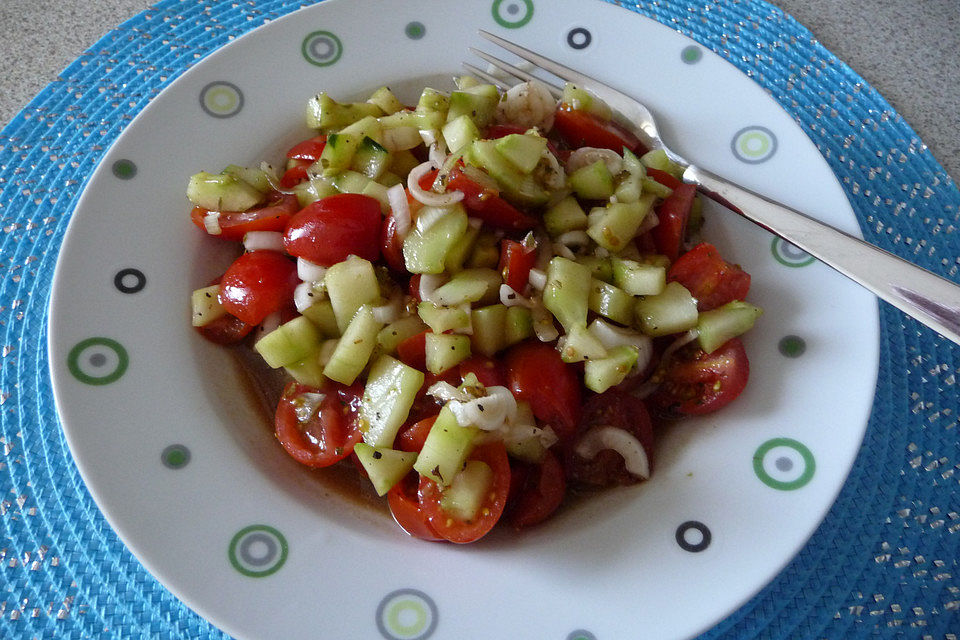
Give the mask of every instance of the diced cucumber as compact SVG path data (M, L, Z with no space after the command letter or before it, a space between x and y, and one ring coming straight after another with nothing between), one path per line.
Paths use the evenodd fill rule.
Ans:
M500 253L499 244L500 240L495 234L487 230L481 230L477 236L472 248L471 253L466 265L471 268L495 268L499 265Z
M603 160L598 160L592 164L579 168L568 176L569 184L579 198L590 200L605 200L610 198L614 193L613 176Z
M642 179L642 184L643 192L653 195L659 198L664 199L668 197L672 194L673 190L652 178L647 177Z
M501 188L501 195L514 202L525 206L538 206L546 203L549 198L549 192L545 189L531 176L522 173L497 150L497 140L475 140L465 151L464 160L471 165L484 169L498 184Z
M340 333L344 332L358 309L365 304L374 304L380 299L380 289L372 263L357 256L350 256L347 260L334 264L327 269L324 280L327 291Z
M383 324L376 320L370 306L366 304L358 309L344 332L323 371L324 375L340 383L348 385L352 384L366 366L376 344L376 337Z
M323 336L328 337L339 337L341 333L337 322L336 315L333 310L333 306L329 299L324 299L316 302L302 311L302 315L308 317L318 328Z
M534 335L531 311L527 308L519 306L508 307L505 320L504 333L505 346L510 346Z
M324 366L320 361L319 357L320 351L320 346L318 345L317 349L298 362L290 363L284 366L285 371L295 379L298 383L309 386L319 388L324 384L325 380L323 373Z
M495 304L475 309L471 311L472 325L471 345L473 351L486 356L491 357L507 345L506 334L507 307L501 304Z
M399 319L387 325L378 333L377 341L384 352L390 354L394 353L398 344L408 338L423 332L428 328L427 326L418 315L410 315Z
M588 309L622 325L632 325L634 318L634 312L635 298L621 289L600 280L593 279L588 300Z
M403 243L403 254L406 267L411 273L434 274L443 272L447 255L464 235L468 225L467 213L459 203L450 207L441 208L425 206L419 211L416 222Z
M446 283L437 288L430 300L441 306L455 306L465 303L490 303L499 299L499 287L502 281L500 274L492 269L467 269L456 274Z
M191 296L192 314L192 326L197 327L201 327L206 325L221 317L227 313L220 303L219 298L220 286L217 284L202 288L194 291Z
M424 382L424 374L387 355L382 355L371 364L359 410L362 424L364 442L377 447L388 447L392 445L399 429L406 420L419 390Z
M440 307L430 302L420 302L418 306L418 313L423 322L427 324L434 333L443 333L449 331L464 333L471 330L471 317L469 306L453 307Z
M684 171L683 167L669 159L666 153L663 149L655 149L644 154L640 159L643 164L647 167L664 171L680 179Z
M697 304L690 292L678 282L668 282L661 294L641 297L637 300L635 309L636 319L641 330L646 334L652 336L661 336L688 330L696 326L698 317Z
M190 177L187 189L187 197L195 205L213 211L245 211L259 204L264 199L264 194L249 183L230 174L212 174L205 172L198 172Z
M578 325L571 328L560 340L558 347L563 361L569 363L601 359L608 356L608 351L600 341L583 325Z
M564 87L561 102L567 105L574 110L582 110L590 113L603 120L610 120L612 117L612 112L609 106L601 99L591 94L583 88L571 83L566 83Z
M431 332L426 334L425 346L426 364L427 370L433 374L440 374L457 365L471 355L471 342L469 336L457 334L439 334Z
M698 337L699 344L705 352L710 353L732 338L742 335L753 327L757 318L762 314L762 309L743 301L735 300L720 307L700 313L697 323Z
M547 146L547 138L531 133L523 134L509 134L500 138L496 142L496 149L516 168L523 173L528 174L532 172L539 162Z
M504 437L504 443L509 456L534 464L541 462L547 449L540 436L540 432L531 430L529 434L522 437ZM532 411L526 402L517 401L517 413L516 424L536 426L535 420Z
M337 130L349 125L367 116L381 117L384 113L378 105L369 103L339 103L331 98L326 93L321 92L308 101L306 112L306 122L309 127L326 131Z
M388 87L384 86L376 90L367 100L367 102L378 106L383 113L388 115L401 110L405 107Z
M392 114L378 118L386 136L387 130L400 127L411 128L418 130L439 130L443 125L445 121L444 114L436 111L415 111L403 110Z
M608 357L596 360L588 360L584 366L584 383L587 388L598 393L602 393L611 387L621 383L631 371L638 358L638 349L633 346L622 345L609 350Z
M446 123L442 129L442 134L447 144L448 148L451 152L456 152L481 137L481 133L469 115L461 115L455 119Z
M445 121L449 107L449 97L444 93L428 87L422 90L416 109L419 112L435 112L441 114Z
M354 154L363 137L354 134L342 133L331 133L327 138L327 142L318 160L324 175L332 176L350 167Z
M586 229L588 225L587 216L574 196L568 196L546 209L543 219L546 230L553 238L569 231Z
M445 262L445 271L454 274L464 269L465 264L472 254L475 242L480 232L479 227L468 224L464 234L451 248L448 253Z
M254 348L264 359L269 366L276 368L303 360L317 349L320 339L320 334L315 325L307 318L303 316L298 316L263 336L256 343Z
M619 202L596 208L591 211L591 222L586 233L599 245L612 252L617 252L624 248L633 238L643 220L652 208L655 197L648 194L643 196L636 202L625 203Z
M547 281L543 291L543 304L560 322L564 329L568 331L575 326L586 324L588 305L591 288L590 270L586 267L566 258L554 257L550 262L547 269Z
M411 170L421 163L414 154L405 148L404 150L391 150L391 162L389 167L389 171L396 174L402 178L404 183L407 176Z
M480 127L484 127L491 122L495 114L497 105L500 99L499 92L495 86L490 84L478 84L468 87L461 87L459 91L451 91L447 116L448 121L452 121L461 116L467 115Z
M380 144L369 136L365 136L357 148L350 165L350 167L371 179L375 180L381 177L387 169L391 162L390 153Z
M604 282L612 282L612 267L611 258L605 258L597 256L588 256L578 256L576 260L579 263L589 268L593 277Z
M378 495L383 496L411 470L417 458L417 453L401 451L385 447L375 447L363 442L355 444L354 451L372 483Z
M461 428L453 412L445 405L441 410L425 441L414 467L420 474L433 480L442 486L448 486L463 466L472 449L474 441L480 430L471 426Z
M262 193L267 193L273 189L273 184L277 183L278 179L272 168L265 164L265 168L257 167L253 167L249 168L231 164L224 168L222 173L234 176L238 179L249 184Z
M440 500L440 504L444 512L456 520L464 522L470 522L476 518L493 484L493 470L485 462L478 460L467 460L463 469L454 478L450 485L443 490Z
M645 264L632 260L623 259L613 256L611 260L613 283L630 295L656 295L661 293L666 283L666 271L665 267Z
M617 177L613 196L617 202L621 202L625 203L638 201L643 193L643 177L627 172Z

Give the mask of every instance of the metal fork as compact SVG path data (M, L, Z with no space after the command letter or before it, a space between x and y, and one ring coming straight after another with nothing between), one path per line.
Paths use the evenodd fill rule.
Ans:
M618 116L618 121L641 139L649 149L663 149L671 159L685 167L683 180L697 185L701 193L783 239L853 280L890 304L954 342L960 344L960 286L946 279L853 236L693 165L666 147L660 137L654 118L647 108L630 96L530 50L480 29L481 36L529 63L565 81L576 84L606 102ZM471 47L471 52L503 72L522 81L537 80L546 84L555 97L560 98L561 89L518 67ZM468 70L503 89L507 88L500 79L464 62Z

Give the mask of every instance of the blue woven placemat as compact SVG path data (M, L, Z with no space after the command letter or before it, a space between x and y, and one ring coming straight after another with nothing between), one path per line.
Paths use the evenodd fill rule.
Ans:
M225 638L222 633L188 609L156 582L118 540L90 497L72 461L57 420L47 368L46 313L54 264L71 214L86 181L108 147L134 115L184 70L237 36L309 3L281 1L166 0L117 28L72 64L0 133L0 326L0 522L0 638ZM960 349L881 304L881 355L877 393L866 438L852 473L833 509L804 550L762 593L702 637L706 638L914 638L955 640L960 630L960 451L956 384ZM839 176L867 240L955 280L960 262L960 192L913 131L869 85L819 44L805 28L779 10L759 0L702 2L664 1L616 3L671 26L725 57L761 84L798 121Z

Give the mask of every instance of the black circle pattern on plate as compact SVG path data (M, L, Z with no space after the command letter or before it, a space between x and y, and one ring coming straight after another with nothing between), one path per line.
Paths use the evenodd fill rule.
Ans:
M568 45L572 48L578 50L582 50L588 47L592 41L592 35L588 29L581 27L572 28L567 34L566 39Z
M134 268L126 268L117 272L114 278L114 286L121 292L127 294L132 294L137 293L145 288L146 284L146 275L141 271Z
M675 536L677 544L686 551L694 553L703 551L710 546L712 535L708 527L702 523L697 521L686 521L677 528ZM699 532L700 536L700 540L692 540L688 539L688 534L692 532Z

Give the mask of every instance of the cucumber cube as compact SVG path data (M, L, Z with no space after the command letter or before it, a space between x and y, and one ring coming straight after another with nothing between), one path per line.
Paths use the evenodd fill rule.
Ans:
M376 320L369 305L363 305L357 310L338 343L323 371L325 376L346 385L352 384L366 366L376 345L376 337L383 324Z
M588 300L588 308L593 311L613 321L623 325L632 325L634 318L634 312L635 298L621 289L600 280L593 279Z
M392 445L399 429L407 419L411 407L424 381L424 374L389 356L382 355L371 365L360 407L360 417L365 427L363 431L364 442L377 447L388 447Z
M227 173L219 174L212 174L205 172L200 172L191 176L187 188L187 197L195 205L213 211L245 211L260 203L265 195L247 182Z
M384 86L375 91L367 100L367 102L378 106L383 113L388 115L404 109L404 106L388 87Z
M418 306L418 313L423 322L435 333L444 333L448 331L461 332L468 332L471 328L471 316L469 307L441 307L429 302L421 302Z
M623 381L635 365L638 358L638 351L637 347L624 345L610 349L608 357L597 360L588 360L584 366L584 383L587 388L598 393L602 393L611 387L616 385Z
M578 169L568 176L569 184L579 198L590 200L605 200L610 198L614 192L613 175L602 160L597 160L596 162Z
M705 352L710 353L732 338L739 336L752 328L756 320L762 313L761 309L743 301L734 300L716 309L701 312L697 321L698 337L699 344Z
M468 460L461 471L456 475L451 483L442 493L440 501L444 512L459 521L468 522L476 518L493 484L493 471L487 464L479 460Z
M353 449L379 496L383 496L412 469L417 457L417 453L400 451L384 447L375 447L365 443L357 443Z
M635 306L635 315L640 328L645 334L656 337L689 330L696 326L698 318L697 303L689 291L678 282L668 282L661 294L650 296L643 296L638 299Z
M510 346L534 335L531 309L519 306L507 307L504 329L504 336L505 346Z
M380 331L377 336L377 344L387 353L394 353L398 344L408 338L423 332L428 327L417 314L401 318L389 324Z
M570 363L603 359L609 355L608 351L600 341L584 326L579 325L574 327L561 338L560 347L561 358L565 362Z
M220 303L219 298L220 285L212 285L194 291L191 296L192 314L192 326L197 327L201 327L206 325L227 313Z
M464 303L483 302L491 303L499 299L499 287L502 282L500 274L493 269L467 269L455 274L450 281L437 288L431 299L437 304L443 306L456 306Z
M527 174L531 173L537 165L547 147L547 140L541 136L533 134L509 134L500 138L496 142L496 150L522 173Z
M433 374L440 374L454 367L471 355L471 345L469 336L456 334L439 334L431 332L425 335L425 344L426 366L428 371Z
M473 447L474 441L480 432L475 426L461 427L449 407L443 406L425 441L414 467L421 475L431 479L445 487L451 483L463 466Z
M404 241L402 250L406 267L411 273L428 274L435 274L443 272L447 256L466 232L468 221L466 212L460 203L448 208L423 207L418 214L416 222Z
M319 345L320 339L320 333L310 320L303 316L298 316L262 337L254 346L255 350L261 355L269 366L277 368L302 360L315 351Z
M547 281L543 291L543 304L560 322L567 331L576 326L586 324L588 305L591 288L591 279L590 270L585 266L563 257L554 257L550 262L547 269Z
M544 224L547 231L553 238L569 231L586 229L588 225L587 216L574 196L567 196L547 209L543 217Z
M341 334L345 331L357 310L364 304L374 304L380 299L380 292L373 264L357 256L351 256L346 260L330 266L325 275L324 280L329 299Z
M645 295L656 295L661 293L666 284L666 269L662 266L650 265L631 260L623 259L613 256L611 260L613 283L627 293L634 296Z
M591 211L591 222L586 233L601 246L612 252L617 252L624 248L633 238L643 220L651 210L655 198L650 194L642 196L637 202L623 203L612 203L602 208L596 208Z
M469 115L464 114L445 124L442 129L442 134L450 151L455 153L481 137L481 133L474 122Z
M506 331L506 324L508 312L508 308L500 303L472 310L471 314L473 331L471 338L472 351L491 357L499 351L507 346Z

